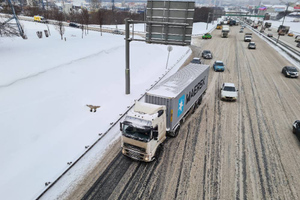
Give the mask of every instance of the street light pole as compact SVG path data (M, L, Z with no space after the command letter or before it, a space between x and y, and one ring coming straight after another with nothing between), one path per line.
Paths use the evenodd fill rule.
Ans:
M125 92L126 94L130 94L130 48L129 43L131 40L129 36L130 36L129 31L129 23L130 23L128 18L126 18L125 21L125 52L125 58L126 65L125 72Z
M208 24L211 12L209 12L208 15L207 19L207 23L206 30L208 29Z
M287 5L283 19L282 25L280 26L283 26L285 18L286 14L287 16L288 6L289 8L289 3L287 3ZM278 37L276 43L277 46L278 44L278 43L280 36L279 31L278 33Z

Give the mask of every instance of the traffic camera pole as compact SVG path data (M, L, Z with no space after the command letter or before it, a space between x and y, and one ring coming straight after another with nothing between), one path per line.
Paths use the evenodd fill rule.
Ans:
M130 67L129 69L130 65L130 57L128 56L130 56L129 52L130 54L129 42L131 41L129 37L129 20L127 17L125 20L125 49L126 53L125 57L126 62L125 77L126 94L130 94Z

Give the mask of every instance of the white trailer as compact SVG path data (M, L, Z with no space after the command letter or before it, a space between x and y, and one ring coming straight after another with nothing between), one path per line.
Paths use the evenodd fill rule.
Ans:
M122 153L127 156L134 159L149 162L158 157L160 146L166 138L167 134L173 137L177 136L179 132L181 124L183 123L185 118L201 104L203 96L207 88L208 78L210 66L190 63L186 66L167 79L163 81L146 93L145 102L136 102L134 107L125 117L124 121L120 123L120 130L122 134L122 139L121 143Z

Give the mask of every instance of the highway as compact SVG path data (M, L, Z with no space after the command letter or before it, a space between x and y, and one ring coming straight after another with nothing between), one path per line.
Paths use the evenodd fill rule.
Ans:
M134 161L122 155L120 151L120 141L114 144L97 166L85 178L84 182L80 183L68 199L222 199L300 199L300 141L292 132L292 124L296 119L300 119L300 79L292 79L284 77L280 70L286 65L291 65L288 61L264 41L253 33L253 40L257 46L257 50L251 50L247 48L248 43L243 41L244 33L239 33L240 26L233 26L228 38L221 38L220 30L214 30L212 40L203 40L199 38L194 38L193 45L194 56L198 56L204 49L212 50L214 56L212 60L205 60L205 64L211 65L208 88L201 105L185 122L177 138L169 138L164 145L160 158L152 163L145 163ZM240 92L237 102L225 102L220 100L220 87L223 82L234 82ZM212 65L215 60L222 60L226 65L225 72L216 72L212 71Z

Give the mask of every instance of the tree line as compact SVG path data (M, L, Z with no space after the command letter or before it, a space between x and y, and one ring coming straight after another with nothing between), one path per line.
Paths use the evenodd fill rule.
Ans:
M145 13L132 13L128 11L110 10L100 8L99 4L91 4L91 11L88 11L85 7L79 10L71 9L69 13L65 13L60 10L56 7L51 7L51 9L43 9L38 6L26 6L22 7L18 6L14 6L17 15L31 16L38 15L42 16L46 19L51 20L56 20L56 30L60 33L62 41L63 39L64 30L63 21L71 22L79 23L82 30L82 39L84 34L88 34L88 26L91 24L95 24L100 26L101 34L102 36L102 25L123 24L125 19L129 18L133 20L144 21L145 17ZM210 22L216 19L221 16L224 12L223 8L213 7L196 7L194 13L194 22ZM2 13L6 13L11 14L10 6L3 6ZM0 32L1 34L1 27Z

